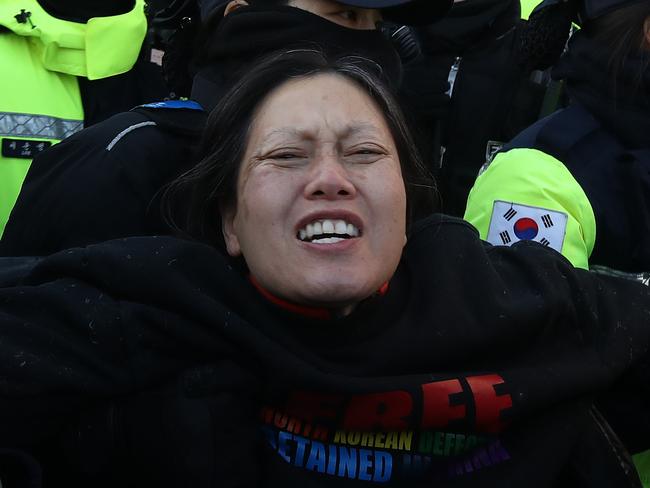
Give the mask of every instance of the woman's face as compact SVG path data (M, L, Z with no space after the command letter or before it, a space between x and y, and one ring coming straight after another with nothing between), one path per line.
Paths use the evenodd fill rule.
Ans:
M373 294L392 276L398 264L405 241L406 195L395 144L380 109L357 85L338 75L323 74L312 77L289 81L273 91L257 109L238 179L237 207L222 211L224 234L229 255L243 255L252 274L263 287L275 295L297 303L344 309Z

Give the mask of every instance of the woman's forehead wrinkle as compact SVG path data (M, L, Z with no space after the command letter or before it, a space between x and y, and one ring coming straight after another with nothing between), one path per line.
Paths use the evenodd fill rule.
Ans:
M381 127L375 124L367 122L353 122L347 126L345 133L345 137L360 136L378 136L383 134L384 132Z
M338 139L348 139L354 137L380 137L385 133L378 125L367 122L350 121L352 122L337 120L331 121L326 119L324 126L317 127L312 130L297 131L301 134L312 137L326 135L328 136L332 134ZM327 129L327 133L323 134L324 127Z
M304 132L294 127L283 127L279 128L273 129L259 137L255 147L251 148L252 153L259 155L271 150L275 149L278 144L296 143L307 139Z
M305 135L305 131L297 128L288 126L289 127L283 127L270 130L264 137L261 142L264 144L271 143L278 139L291 138L301 138Z

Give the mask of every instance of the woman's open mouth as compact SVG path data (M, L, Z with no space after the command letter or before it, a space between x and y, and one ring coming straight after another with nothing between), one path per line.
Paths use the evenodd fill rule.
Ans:
M298 231L297 238L302 241L317 244L332 244L340 242L344 240L359 237L361 233L358 227L353 224L341 219L319 219L309 223Z

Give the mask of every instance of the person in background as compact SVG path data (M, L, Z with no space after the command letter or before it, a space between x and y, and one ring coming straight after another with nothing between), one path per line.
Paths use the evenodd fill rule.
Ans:
M548 86L546 72L550 65L560 57L568 31L560 34L563 40L559 44L548 38L539 38L540 23L522 20L519 0L474 0L455 2L447 16L434 24L414 28L421 45L421 55L405 65L405 102L409 112L413 113L427 161L437 178L443 213L462 217L470 189L482 164L491 155L520 132L540 118Z
M650 118L647 108L650 88L650 3L646 0L585 0L572 4L582 28L572 36L567 52L555 69L554 75L565 80L572 105L538 122L518 136L499 153L476 181L468 200L465 217L479 229L483 238L497 245L511 244L523 238L541 241L566 255L575 265L583 268L598 266L633 274L650 271L650 225L647 169L650 164L648 129ZM550 9L561 7L550 2L539 8Z
M167 94L160 67L143 58L145 47L143 43L147 26L143 0L97 1L88 2L75 0L4 0L0 6L0 133L1 144L0 165L0 231L1 235L33 158L52 145L89 126L135 105L159 99Z
M437 214L413 223L420 192L430 193L430 181L397 102L379 76L378 65L358 57L329 60L319 51L295 49L259 60L220 101L207 122L200 162L173 184L167 194L181 230L194 241L160 236L121 239L66 251L44 258L8 258L11 268L0 267L0 364L0 446L36 456L43 463L43 478L53 486L332 487L368 486L466 488L639 487L626 453L592 408L593 397L636 370L641 376L629 387L640 394L648 391L650 291L640 284L575 269L561 254L530 241L509 248L488 245L465 221ZM642 424L649 411L630 412Z
M212 2L184 2L175 2L163 15L168 23L177 22L177 31L165 52L163 68L174 92L192 99L152 104L116 116L76 135L35 160L0 243L0 255L44 255L69 247L131 235L167 234L171 231L161 215L159 197L161 187L192 166L194 152L204 125L207 111L211 110L242 70L261 55L276 49L302 44L319 45L333 53L362 55L378 62L392 83L398 84L401 76L400 58L392 44L376 26L383 16L395 23L431 22L445 13L452 2L445 0L393 0L389 1L349 0L342 2L327 0L234 0L216 8Z
M499 153L475 183L468 200L465 218L479 229L481 236L496 245L509 245L523 239L534 239L561 252L577 266L607 273L613 273L648 284L650 266L650 2L646 0L585 0L571 4L582 28L572 36L566 53L554 71L554 76L564 80L571 100L570 105L537 123L518 136ZM639 438L638 425L629 420L627 409L649 408L633 396L613 395L602 400L601 405L612 425L633 452L645 486L650 486L650 457ZM567 4L548 2L539 7L543 10L566 8Z

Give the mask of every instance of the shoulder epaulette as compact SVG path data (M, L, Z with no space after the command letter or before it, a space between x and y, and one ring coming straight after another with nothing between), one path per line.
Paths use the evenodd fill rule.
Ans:
M547 124L542 127L537 136L535 147L544 152L553 156L557 159L566 163L570 153L575 147L592 134L598 132L599 137L595 138L591 137L588 139L594 143L601 143L605 146L610 146L612 141L602 129L601 124L583 107L579 103L574 103L565 109L557 113Z
M134 108L141 108L164 109L184 109L204 111L203 107L199 103L195 101L189 100L170 100L164 101L156 102L140 105Z
M177 134L184 134L191 137L199 137L203 132L207 118L208 112L197 102L190 100L173 100L152 103L141 105L133 108L132 111L137 112L143 115L149 120L154 121L156 125L159 129L170 131Z

